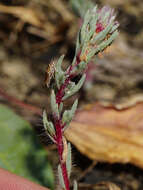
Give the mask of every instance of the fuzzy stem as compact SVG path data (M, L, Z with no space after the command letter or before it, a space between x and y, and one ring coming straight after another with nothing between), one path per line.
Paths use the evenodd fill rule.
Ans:
M71 64L67 71L67 77L65 81L61 86L59 90L56 95L56 102L59 106L62 101L62 99L64 95L64 91L65 89L68 85L70 81L75 75L70 73L74 70L72 69L77 66L80 62L80 53L82 52L79 52L76 57L76 61L74 65L72 66Z
M63 177L66 190L70 190L70 186L67 172L66 162L63 162L63 160L62 156L64 149L63 142L62 138L63 140L63 135L62 128L63 128L61 124L61 121L59 120L58 119L55 125L56 129L56 142L58 151L60 164L62 172Z
M59 106L62 101L62 99L64 95L64 91L66 87L67 87L69 83L71 78L73 77L71 76L70 76L67 78L66 79L63 85L62 84L59 90L56 95L56 102Z
M63 163L63 160L62 155L64 150L63 141L63 133L62 129L63 129L62 123L60 118L59 120L55 120L56 122L55 121L56 133L56 141L59 157L60 164L62 172L63 177L66 190L70 190L70 185L68 176L66 162L64 161ZM67 77L64 82L61 86L56 95L56 102L58 105L59 106L62 101L62 99L65 93L65 89L68 85L70 81L73 77L74 76L76 75L72 74L73 68L77 66L80 62L80 57L79 59L80 54L79 53L76 57L76 61L74 65L70 65L70 66L67 70L67 74L66 72Z

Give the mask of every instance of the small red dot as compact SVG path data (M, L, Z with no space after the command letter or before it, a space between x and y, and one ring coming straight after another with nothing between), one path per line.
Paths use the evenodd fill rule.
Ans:
M98 33L102 31L103 29L104 31L104 28L102 24L101 23L97 23L96 26L96 33Z

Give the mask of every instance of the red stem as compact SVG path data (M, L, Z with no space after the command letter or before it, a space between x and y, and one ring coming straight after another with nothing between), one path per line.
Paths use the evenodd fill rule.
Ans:
M64 182L66 190L70 190L70 186L69 181L67 170L66 163L67 162L63 161L62 155L64 150L63 141L63 130L62 132L63 127L61 119L61 116L60 119L56 119L55 117L56 138L55 136L58 151L60 163L61 168ZM65 84L62 84L56 95L56 103L57 103L59 107L62 101L62 99L65 94L65 89L68 85L70 81L73 77L74 75L72 73L73 68L77 66L80 62L80 53L79 53L76 58L76 62L75 64L70 66L67 71L66 75L67 77L64 83Z
M59 106L62 101L62 99L64 95L64 91L65 89L68 85L71 79L73 78L74 74L71 74L72 71L74 67L76 67L80 62L80 53L82 52L79 52L76 57L76 61L75 65L70 65L70 66L67 71L66 76L67 74L67 77L63 85L62 84L59 90L56 95L56 102Z
M56 142L59 156L60 164L62 172L63 177L66 190L70 190L70 186L67 172L66 163L67 162L63 161L63 157L62 156L64 149L62 137L63 136L62 132L61 128L62 130L62 125L60 120L57 120L56 125L55 123L56 129Z
M66 87L67 87L69 83L71 78L72 78L71 74L69 77L67 77L63 85L62 84L58 92L57 93L56 98L56 102L59 106L62 101L62 99L64 95L64 91Z

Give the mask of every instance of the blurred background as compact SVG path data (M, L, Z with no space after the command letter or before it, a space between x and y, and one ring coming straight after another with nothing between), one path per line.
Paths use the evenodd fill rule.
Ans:
M53 188L54 186L54 175L57 163L56 152L55 148L46 138L42 133L42 121L41 112L44 107L50 114L49 97L49 91L46 87L44 82L46 69L51 60L56 60L61 54L65 54L65 59L64 61L65 67L70 64L74 56L76 37L82 21L81 17L91 1L85 0L33 0L29 1L25 0L1 0L0 3L0 128L1 132L0 139L0 166L41 184ZM88 72L90 80L86 82L80 92L76 95L80 100L80 107L88 104L92 105L98 102L101 106L108 107L112 107L118 111L133 108L137 105L142 105L143 99L143 5L143 1L139 0L97 0L92 2L93 4L97 3L99 7L107 4L114 8L120 25L119 29L120 33L117 39L112 45L107 52L103 53L101 58L97 57L95 61L94 69L89 67ZM74 167L75 173L73 172L75 176L81 175L81 182L94 183L101 181L109 181L116 182L121 188L134 190L139 189L143 186L142 165L135 162L130 162L134 165L120 165L122 161L117 164L110 165L108 161L96 165L95 172L92 166L91 176L83 175L85 170L91 165L91 160L87 159L88 155L82 156L74 146L73 150L74 158L77 168ZM136 115L141 114L143 109L135 110ZM41 135L44 146L40 144L40 140ZM67 108L72 101L74 97L67 103ZM141 130L143 125L139 119ZM33 129L36 129L36 136ZM72 142L75 146L77 142Z

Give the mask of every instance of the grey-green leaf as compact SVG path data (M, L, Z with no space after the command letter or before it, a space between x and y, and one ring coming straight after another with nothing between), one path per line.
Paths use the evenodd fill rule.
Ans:
M58 119L59 118L59 114L58 105L56 102L56 98L54 90L52 90L51 95L51 107L52 111L55 115Z
M68 124L70 123L74 116L75 112L77 108L78 102L78 100L76 99L71 109L72 110L65 110L64 115L63 113L62 123L66 125L65 126L63 130L65 130L66 129Z
M83 61L82 61L78 64L77 68L77 72L81 72L85 70L87 66L87 63Z
M63 177L61 167L62 166L58 165L58 172L59 182L62 188L65 189L66 189L65 186Z
M73 185L73 190L78 190L78 188L77 181L75 179Z
M55 131L53 123L48 121L47 118L47 114L45 110L43 112L43 122L45 130L47 130L51 136L55 135Z
M80 33L81 37L80 35L81 39L81 43L83 43L85 39L87 32L88 24L91 18L91 15L89 9L86 13L85 18L84 16L84 20Z
M65 74L63 70L62 69L62 64L64 57L64 55L62 55L58 60L56 65L55 66L55 75L56 83L59 90L60 86L64 83L65 78Z
M76 93L82 86L85 80L86 76L86 74L83 74L83 75L79 81L74 87L71 91L70 89L63 98L63 100L64 100Z
M115 39L118 35L118 31L116 30L114 33L113 31L113 35L112 33L108 40L103 41L99 46L97 49L97 51L100 50L98 51L102 51L110 45Z
M71 145L72 144L68 143L68 151L66 163L68 175L68 177L70 177L72 165L71 152Z
M98 14L95 14L97 7L94 7L94 9L90 11L95 13L91 14L91 19L89 23L89 31L86 32L85 41L85 42L89 42L89 41L93 36L96 30L96 26L98 17Z
M64 58L64 55L60 56L60 58L58 60L57 64L56 65L56 69L60 72L62 72L62 68L60 67L62 67L62 63Z
M77 108L78 103L78 99L77 98L74 102L73 107L72 105L71 111L72 117L73 117Z
M63 110L63 103L61 101L59 108L59 113L61 114Z

